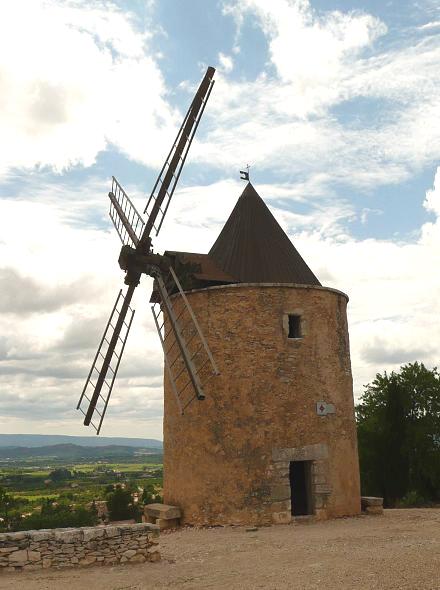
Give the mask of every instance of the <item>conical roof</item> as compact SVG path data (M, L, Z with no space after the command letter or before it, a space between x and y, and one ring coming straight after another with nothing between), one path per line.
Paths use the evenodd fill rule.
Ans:
M216 241L212 247L208 255L221 270L235 278L235 282L268 283L294 283L312 285L320 285L320 283L291 242L251 183L248 183Z

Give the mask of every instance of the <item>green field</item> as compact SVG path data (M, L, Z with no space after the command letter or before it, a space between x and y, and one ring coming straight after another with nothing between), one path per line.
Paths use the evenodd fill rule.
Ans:
M0 498L2 492L12 499L13 510L21 519L39 513L48 500L53 501L60 505L66 505L76 512L80 507L89 509L93 501L107 500L109 491L117 486L129 491L140 505L144 489L149 489L155 494L162 494L162 469L161 456L146 457L147 461L139 462L139 457L123 461L106 460L99 459L80 462L63 462L58 458L40 457L17 459L2 461L0 469ZM0 529L6 515L0 512Z

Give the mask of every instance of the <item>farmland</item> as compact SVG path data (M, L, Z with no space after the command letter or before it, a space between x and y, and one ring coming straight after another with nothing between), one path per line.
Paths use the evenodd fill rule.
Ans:
M22 518L40 511L42 505L48 500L57 504L67 505L74 509L90 507L90 503L105 500L109 491L117 487L129 490L132 494L135 502L141 501L143 490L148 489L160 494L162 486L162 458L161 449L138 449L113 446L97 448L79 447L75 445L55 445L51 446L31 449L27 452L21 448L17 451L1 449L0 464L0 490L10 498L9 516L12 511Z

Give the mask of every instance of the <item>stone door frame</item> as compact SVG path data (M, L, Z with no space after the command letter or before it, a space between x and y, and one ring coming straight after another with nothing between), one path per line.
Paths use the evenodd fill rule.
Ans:
M291 492L289 474L290 461L311 461L311 488L313 516L318 519L327 519L327 512L326 507L328 498L332 491L329 481L328 456L328 447L324 442L301 447L289 448L277 448L272 450L272 482L271 486L272 518L274 523L290 523L294 518L291 513Z

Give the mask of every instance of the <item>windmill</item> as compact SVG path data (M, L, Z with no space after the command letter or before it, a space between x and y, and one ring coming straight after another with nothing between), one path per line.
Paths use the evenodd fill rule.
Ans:
M121 240L122 246L118 262L126 274L124 282L127 286L126 292L120 291L105 329L77 406L84 415L84 425L93 427L99 435L135 312L131 305L134 290L139 284L141 275L145 274L154 278L154 287L151 299L153 316L164 353L166 371L181 412L194 400L203 400L205 396L204 389L209 378L220 373L176 273L172 266L170 258L153 252L151 233L158 235L161 229L190 147L214 84L214 67L208 67L154 186L144 211L145 222L117 180L113 176L110 193L110 216Z

